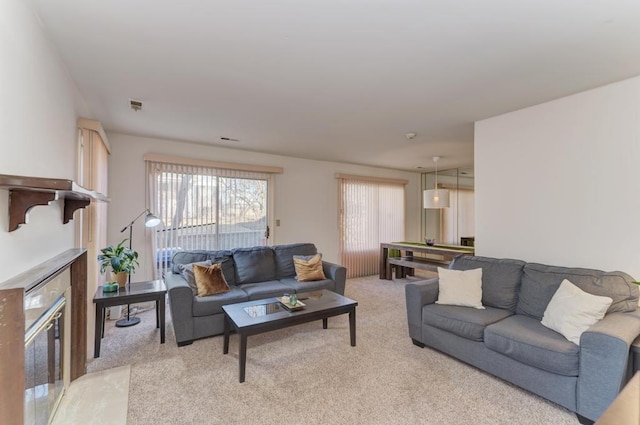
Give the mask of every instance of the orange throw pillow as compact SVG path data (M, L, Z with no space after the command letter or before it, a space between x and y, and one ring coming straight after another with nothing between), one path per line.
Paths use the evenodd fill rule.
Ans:
M219 262L210 266L205 266L194 264L193 268L197 290L197 296L202 297L210 295L214 295L228 292L230 288L222 272L222 266Z

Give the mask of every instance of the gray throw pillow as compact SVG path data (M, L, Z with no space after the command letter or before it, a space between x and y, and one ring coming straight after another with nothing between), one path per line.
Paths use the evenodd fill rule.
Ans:
M194 294L197 294L198 290L195 279L195 276L193 268L194 265L207 266L211 266L212 264L211 260L204 261L186 264L178 264L178 269L183 277L188 283L192 290Z

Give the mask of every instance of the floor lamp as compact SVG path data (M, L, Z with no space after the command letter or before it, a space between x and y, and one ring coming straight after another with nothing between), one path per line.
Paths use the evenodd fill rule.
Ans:
M146 213L145 222L145 226L149 228L157 226L161 221L158 217L152 214L149 210L150 209L146 209L135 218L126 226L121 230L121 234L122 233L129 229L129 248L132 249L132 237L133 225L137 219ZM127 315L126 319L121 319L116 322L116 327L128 327L136 325L142 320L138 317L130 318L130 306L128 303L127 308ZM129 272L127 287L128 290L130 290L131 279L131 275Z

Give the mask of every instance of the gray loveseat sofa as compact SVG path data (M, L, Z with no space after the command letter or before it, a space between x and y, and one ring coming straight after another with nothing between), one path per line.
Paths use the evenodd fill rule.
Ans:
M343 295L345 290L346 269L339 265L323 261L323 269L326 279L317 281L297 282L293 259L294 255L308 256L317 254L316 245L309 243L267 246L218 251L179 251L173 255L171 269L164 277L168 292L171 315L178 346L190 345L194 340L223 333L224 316L222 306L228 304L280 296L286 293L301 293L324 289L328 289ZM223 275L232 290L223 294L201 297L197 297L194 291L180 272L179 265L208 261L222 264Z
M589 269L557 267L514 260L461 255L451 263L450 269L463 270L482 268L482 300L485 310L456 306L435 304L439 293L438 278L406 285L406 299L409 333L415 345L431 347L541 396L577 413L579 421L586 423L597 419L615 398L631 374L630 344L640 333L640 310L638 306L639 288L626 273L618 272L605 272ZM546 308L563 279L567 279L584 291L614 299L605 317L581 335L579 347L540 323Z

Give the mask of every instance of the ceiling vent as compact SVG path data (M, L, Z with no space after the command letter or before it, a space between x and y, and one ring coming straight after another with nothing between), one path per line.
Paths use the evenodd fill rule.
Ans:
M130 103L131 109L132 109L137 112L138 111L142 109L142 105L143 107L142 101L130 99Z
M220 140L224 141L239 142L239 139L232 138L226 137L220 137Z

